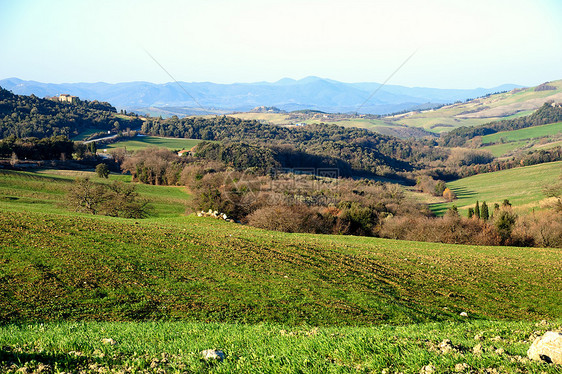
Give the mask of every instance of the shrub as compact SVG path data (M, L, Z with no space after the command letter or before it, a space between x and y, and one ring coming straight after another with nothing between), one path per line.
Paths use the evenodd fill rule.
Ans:
M541 212L541 215L535 214L519 218L514 227L512 233L513 244L530 246L534 244L541 247L551 247L562 248L562 215L553 211Z
M107 164L103 163L101 163L96 166L95 170L98 177L107 179L109 176L109 170Z
M281 205L261 208L255 211L248 216L248 224L252 226L270 230L282 231L292 233L300 232L305 233L323 233L327 232L326 222L321 214L315 209L300 204L298 205Z

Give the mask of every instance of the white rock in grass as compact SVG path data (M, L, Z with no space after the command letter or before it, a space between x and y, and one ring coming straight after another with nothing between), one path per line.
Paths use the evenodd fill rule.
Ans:
M471 367L466 363L457 363L454 368L455 372L463 372L469 369Z
M205 360L214 360L223 361L225 358L225 353L219 350L209 349L201 352L201 354Z
M117 343L116 341L111 338L104 338L103 340L102 338L102 343L105 344L116 345Z
M468 314L465 312L461 312L460 315L462 317L468 317Z
M429 374L437 372L435 366L431 365L425 365L427 366L423 366L420 370L420 374Z
M556 364L562 364L562 332L547 331L543 336L536 338L526 354L532 360L543 361Z

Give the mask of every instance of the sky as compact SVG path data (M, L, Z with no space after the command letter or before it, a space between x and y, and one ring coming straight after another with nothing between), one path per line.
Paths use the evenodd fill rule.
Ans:
M391 0L345 1L323 0L229 0L161 0L157 1L91 0L56 1L0 0L0 79L13 77L50 83L143 81L162 83L173 80L192 82L208 81L218 83L273 81L286 77L297 79L316 76L347 82L383 82L392 76L388 83L413 87L460 88L493 87L507 83L531 86L547 81L562 79L562 1L558 0Z

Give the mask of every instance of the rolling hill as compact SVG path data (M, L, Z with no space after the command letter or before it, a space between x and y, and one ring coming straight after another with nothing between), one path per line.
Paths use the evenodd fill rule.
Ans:
M397 324L461 320L459 313L464 311L476 319L501 319L510 320L555 318L561 314L559 281L562 259L559 249L483 247L400 241L361 237L279 233L213 219L182 215L188 196L177 187L139 186L139 193L154 203L156 213L151 219L135 220L72 213L64 206L65 192L77 173L49 171L41 173L2 171L0 181L0 238L3 248L0 256L0 318L4 321L106 320L110 321L166 319L229 322L278 322L293 325L348 325ZM111 176L121 180L127 176Z
M543 187L556 182L562 173L562 161L547 163L476 175L447 183L448 187L456 193L458 200L448 203L432 205L432 209L437 212L443 212L453 204L457 206L461 214L466 217L468 207L474 207L476 201L486 201L490 207L495 203L501 204L504 199L508 199L512 203L514 211L518 213L525 213L541 209L548 200L542 192Z
M281 113L240 113L231 115L243 119L254 119L281 125L300 123L331 123L347 127L356 127L369 129L383 134L401 137L421 137L431 135L436 136L462 126L476 126L499 120L521 117L532 113L546 102L552 101L557 102L562 102L562 80L560 80L529 88L517 88L510 91L488 95L478 98L449 105L434 109L417 110L399 114L376 117L371 117L351 114L345 115L337 115L326 113L321 114Z
M467 102L448 105L438 109L415 112L410 112L403 114L385 117L385 121L389 123L396 123L412 127L420 127L435 132L445 132L457 127L478 125L497 120L511 118L526 115L539 108L547 101L562 102L562 80L552 81L535 87L514 89L508 92L478 98Z

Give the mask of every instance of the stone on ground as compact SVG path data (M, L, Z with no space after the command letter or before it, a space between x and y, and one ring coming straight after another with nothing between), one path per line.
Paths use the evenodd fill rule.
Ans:
M553 331L548 331L543 336L536 338L526 354L532 360L541 360L550 363L558 364L562 365L562 333Z

